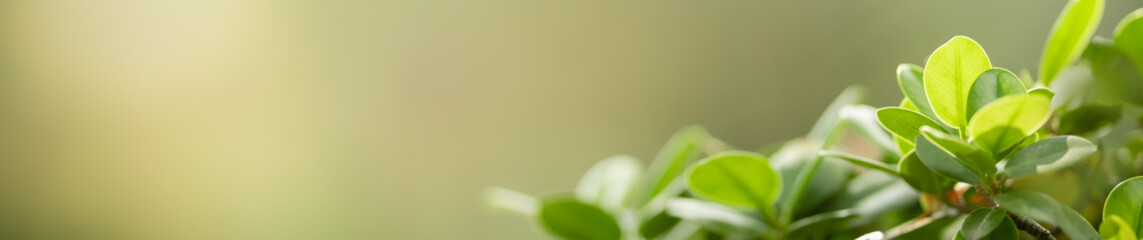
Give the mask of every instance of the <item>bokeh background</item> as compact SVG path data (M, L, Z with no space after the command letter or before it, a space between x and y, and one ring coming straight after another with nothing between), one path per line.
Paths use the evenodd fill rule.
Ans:
M0 239L537 239L528 221L483 208L479 196L484 187L498 185L536 195L573 187L582 172L607 155L628 154L648 160L678 127L699 123L730 145L750 149L804 134L828 102L847 85L860 84L870 87L872 105L892 105L902 98L893 79L897 63L921 63L932 50L956 34L967 35L982 43L996 66L1033 72L1048 31L1065 0L973 1L564 1L280 1L238 0L166 1L0 1ZM1139 0L1109 0L1099 35L1108 36L1120 17L1143 5Z

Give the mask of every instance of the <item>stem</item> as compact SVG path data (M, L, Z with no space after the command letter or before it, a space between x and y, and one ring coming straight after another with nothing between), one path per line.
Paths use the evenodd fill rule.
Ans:
M1051 232L1033 220L1007 212L1008 216L1012 218L1017 228L1041 240L1053 240L1057 239L1051 234ZM996 207L998 205L993 198L992 194L979 187L976 188L977 193L983 198L987 205L991 207Z

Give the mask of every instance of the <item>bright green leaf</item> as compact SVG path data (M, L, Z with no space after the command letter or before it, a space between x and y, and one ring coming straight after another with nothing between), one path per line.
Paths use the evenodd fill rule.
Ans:
M920 159L915 152L908 152L898 164L898 171L903 180L915 189L919 191L937 195L942 195L947 188L951 186L951 182L940 176L925 165Z
M994 199L1000 207L1017 215L1026 217L1047 224L1057 226L1071 239L1082 240L1091 240L1100 239L1099 234L1095 230L1079 213L1067 206L1056 201L1049 196L1042 193L1026 191L1014 191L996 195Z
M927 98L939 120L952 127L960 129L966 125L966 112L968 96L973 84L980 74L992 68L987 55L980 45L970 38L963 36L956 36L933 52L929 58L924 69L923 78L924 88Z
M1016 75L1007 70L997 68L986 71L979 76L973 85L969 93L966 117L971 119L978 110L997 99L1010 95L1024 95L1026 90L1024 85Z
M649 201L661 192L677 177L683 172L691 161L700 156L704 144L709 136L704 128L697 126L687 126L675 133L664 147L658 153L647 170L644 179L644 186L642 198L638 203L643 204Z
M1112 215L1104 219L1100 226L1100 234L1104 240L1138 240L1136 233L1128 223L1122 218L1116 215Z
M1013 221L1007 215L1005 211L995 208L981 208L973 211L969 214L963 223L960 232L961 236L968 240L973 240L992 239L1001 240L1018 239L1019 233Z
M1114 45L1125 52L1131 58L1135 64L1137 69L1143 69L1143 7L1128 14L1125 18L1120 21L1115 30Z
M688 172L688 186L692 193L716 202L732 206L765 211L770 208L780 192L780 176L769 164L766 158L758 154L739 151L729 151L711 156L694 165Z
M1052 99L1055 95L1055 93L1049 89L1040 87L1041 88L1034 88L1027 91L1027 94L1034 95L1038 95L1043 96L1049 99Z
M925 87L923 80L924 68L913 64L900 64L897 69L897 78L899 86L909 104L915 108L919 112L932 119L936 119L937 117L926 95ZM901 106L905 108L909 107Z
M968 130L973 142L993 153L999 153L1017 143L1022 139L1038 130L1050 118L1051 108L1050 100L1040 95L1014 95L1001 98L984 107L973 117L968 126Z
M910 144L920 133L921 126L928 126L939 129L940 125L936 122L926 117L919 113L906 109L894 107L888 107L877 110L877 117L882 127L895 135L908 140Z
M1104 205L1103 214L1103 223L1109 223L1112 217L1117 217L1122 219L1126 229L1110 229L1113 224L1103 224L1100 229L1100 232L1106 235L1110 235L1127 230L1131 230L1134 234L1143 233L1143 176L1137 176L1124 181L1114 188L1108 196Z
M621 233L620 228L615 218L601 209L595 206L583 203L573 199L557 199L544 202L539 214L539 218L542 226L550 232L557 236L567 239L617 240L621 238Z
M1075 136L1057 136L1038 141L1026 147L1014 155L1005 166L1005 170L1008 176L1015 179L1053 171L1068 167L1083 160L1087 157L1096 152L1096 145L1081 137Z
M1080 56L1098 27L1104 8L1104 0L1072 0L1065 7L1056 20L1043 51L1040 67L1040 77L1044 84L1049 86L1062 69L1077 60Z

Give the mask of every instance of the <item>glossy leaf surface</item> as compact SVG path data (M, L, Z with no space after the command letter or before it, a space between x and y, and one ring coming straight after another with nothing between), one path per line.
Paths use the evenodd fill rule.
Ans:
M956 36L941 46L931 55L926 63L923 76L924 88L929 102L940 121L954 128L961 128L967 124L966 110L968 96L973 84L980 74L992 68L990 61L982 47L976 41L964 36Z

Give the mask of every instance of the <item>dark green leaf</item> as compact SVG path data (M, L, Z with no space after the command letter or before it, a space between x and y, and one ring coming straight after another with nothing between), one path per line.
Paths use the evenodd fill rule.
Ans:
M996 169L992 158L982 150L956 137L929 127L922 127L922 134L918 137L917 154L924 164L938 173L956 180L974 184L980 183L982 179L995 173ZM922 149L921 138L925 138L928 144Z
M1059 119L1059 125L1056 130L1062 134L1084 134L1092 132L1113 124L1120 119L1122 112L1121 106L1115 105L1108 106L1104 105L1090 104L1092 105L1086 105L1061 113Z
M995 208L981 208L973 211L968 215L964 222L960 231L960 235L967 240L971 240L994 239L999 240L1018 239L1019 233L1013 221L1007 215L1005 211Z
M894 166L889 165L882 162L877 161L854 155L841 152L831 151L824 151L820 153L822 156L834 158L841 159L859 166L879 171L892 175L897 175L897 173Z
M1025 87L1018 77L1009 71L1004 69L995 68L984 72L977 79L973 85L968 98L968 103L966 116L971 119L978 110L995 100L1009 95L1020 95L1025 94Z
M582 203L573 199L556 199L544 202L539 215L540 221L545 229L559 237L567 239L585 239L600 240L621 239L621 234L620 229L616 219L598 207Z
M652 239L667 232L677 225L681 219L677 217L669 215L667 212L660 212L660 213L644 221L639 228L640 235L648 239Z
M851 210L841 210L837 211L827 212L803 218L791 223L788 228L789 235L794 236L802 236L812 232L818 232L829 229L830 230L839 228L839 225L843 225L847 221L856 218L857 216L855 212Z
M724 233L732 233L746 235L755 235L768 228L760 221L754 218L736 210L719 204L692 199L682 198L670 200L667 204L666 210L669 214L680 218L686 220L700 223L708 228L717 230Z
M1143 233L1143 176L1137 176L1124 181L1114 188L1107 198L1103 211L1103 224L1099 231L1105 235L1112 235L1117 234L1122 231L1129 230L1134 234ZM1106 223L1112 223L1111 217L1116 217L1121 218L1125 229L1112 229L1115 225Z
M908 140L910 144L920 133L921 126L928 126L939 129L940 125L935 121L926 117L921 114L907 109L894 107L886 107L878 110L876 114L881 125L883 127L895 135Z
M1098 27L1104 9L1104 0L1072 0L1064 8L1053 27L1043 51L1040 67L1040 79L1049 87L1056 76L1064 67L1069 65L1078 59Z
M1056 201L1047 195L1038 192L1022 191L1014 191L995 196L994 198L1000 207L1017 215L1026 217L1047 224L1057 226L1071 239L1082 240L1093 240L1100 239L1099 235L1095 230L1081 215L1071 208Z
M909 152L903 157L898 166L899 175L911 186L919 191L928 193L940 196L944 194L945 190L952 186L952 182L939 175L926 166L920 159L915 152Z
M1020 178L1053 171L1067 167L1079 162L1096 152L1096 145L1083 138L1076 136L1057 136L1038 141L1026 147L1014 155L1005 166L1005 172L1011 179Z

